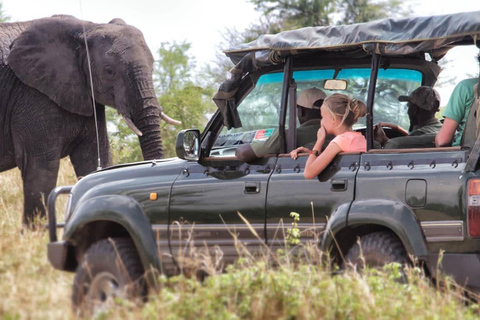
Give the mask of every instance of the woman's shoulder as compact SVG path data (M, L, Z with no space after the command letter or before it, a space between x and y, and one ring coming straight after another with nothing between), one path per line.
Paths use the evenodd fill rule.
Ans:
M352 131L348 131L336 136L339 137L341 138L339 139L360 139L365 137L361 134L363 133Z
M358 151L363 152L366 150L366 139L360 132L350 131L341 134L335 137L335 139L331 141L337 143L344 152L354 152Z

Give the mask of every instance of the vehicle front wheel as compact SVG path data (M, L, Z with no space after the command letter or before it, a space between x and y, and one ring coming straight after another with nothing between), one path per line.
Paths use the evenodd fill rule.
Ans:
M73 286L72 302L74 310L79 314L88 315L94 315L106 310L113 304L116 297L127 299L141 299L146 296L146 286L143 277L144 270L137 251L131 239L127 238L110 238L101 240L89 247L77 269Z
M390 232L381 231L383 232L376 232L360 237L360 245L358 242L349 249L345 257L346 263L348 265L355 265L360 268L364 268L366 266L374 268L380 268L389 263L393 262L397 262L401 264L406 264L408 261L408 255L402 243L395 235Z

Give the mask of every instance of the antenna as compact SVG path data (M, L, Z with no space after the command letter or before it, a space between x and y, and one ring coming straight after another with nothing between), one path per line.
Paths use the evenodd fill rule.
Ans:
M96 112L96 108L94 92L93 85L93 79L91 67L91 62L90 58L88 45L86 37L83 15L81 0L79 0L80 12L81 13L82 25L83 32L86 51L88 66L90 84L94 117L96 131L97 149L97 170L98 170L102 169L101 164L100 148L99 133L97 116Z

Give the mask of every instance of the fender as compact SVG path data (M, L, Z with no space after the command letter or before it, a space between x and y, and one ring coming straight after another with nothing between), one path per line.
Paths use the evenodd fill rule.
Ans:
M325 226L323 237L320 246L320 250L323 252L328 252L330 248L334 245L335 235L341 230L347 227L347 223L348 213L351 203L346 203L341 205L333 212L328 220L326 227Z
M155 240L152 233L150 222L144 214L139 204L131 198L123 195L106 195L89 199L85 202L80 203L65 226L65 232L63 238L67 241L73 237L76 231L80 229L89 223L100 221L108 221L115 222L123 226L129 233L136 247L145 270L149 270L152 267L157 270L161 270Z
M390 229L399 237L408 253L420 259L426 259L427 253L426 240L420 225L414 213L402 203L397 201L381 199L370 199L366 200L361 200L353 202L349 211L347 223L349 227L368 224L380 225Z

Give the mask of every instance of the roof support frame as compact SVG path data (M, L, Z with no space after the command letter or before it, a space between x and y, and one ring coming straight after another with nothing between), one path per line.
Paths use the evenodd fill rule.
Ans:
M376 85L381 55L374 51L372 53L371 71L367 98L366 113L366 129L367 151L373 148L373 110L375 94Z

